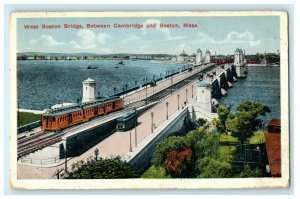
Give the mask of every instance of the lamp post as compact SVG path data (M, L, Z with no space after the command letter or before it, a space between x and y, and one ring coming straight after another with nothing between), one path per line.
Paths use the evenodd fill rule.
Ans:
M187 97L188 89L186 89L186 104L188 100L187 101Z
M19 133L20 124L19 115L19 100L17 100L17 133Z
M180 95L179 94L177 95L178 101L178 111L179 109L179 101Z
M94 151L95 157L96 162L99 154L99 149L97 148L96 147Z
M151 112L151 133L153 133L153 118L154 114L155 113Z
M135 147L137 147L137 119L135 122ZM136 111L136 110L135 109L135 111Z
M168 121L168 107L169 103L167 101L166 103L167 113L166 118Z
M147 82L147 76L145 80L146 80L146 97L145 102L147 107L147 85L148 87Z
M171 76L171 95L173 92L173 76Z
M132 152L132 148L131 135L131 130L130 132L130 152Z
M194 85L192 85L192 99L193 97L193 91Z
M261 164L261 151L259 146L257 146L256 149L257 152L259 152L259 157L258 155L259 159L258 157L258 163Z
M125 86L126 94L127 97L128 84L126 82Z

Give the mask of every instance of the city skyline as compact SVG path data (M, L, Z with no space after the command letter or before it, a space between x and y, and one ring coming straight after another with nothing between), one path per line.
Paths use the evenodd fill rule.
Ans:
M180 54L183 50L188 54L192 54L196 52L199 47L204 54L206 49L210 50L212 54L233 54L236 48L241 48L246 51L246 54L253 54L267 52L267 53L276 52L280 49L280 42L279 17L273 16L248 16L246 17L141 17L135 18L131 17L121 18L36 18L17 19L17 52L72 53L85 53L108 54L126 53L131 54ZM143 29L139 27L123 28L115 28L116 24L122 25L126 24L130 25L144 25ZM110 28L87 28L87 24L110 25ZM159 24L178 24L181 28L160 28ZM187 28L183 27L184 23L195 24L199 27ZM27 25L35 26L38 25L38 29L25 29ZM42 29L43 24L49 27L60 26L62 28L52 28ZM149 24L157 24L156 28L144 28ZM66 23L70 28L63 28ZM73 24L77 24L75 28L70 27Z

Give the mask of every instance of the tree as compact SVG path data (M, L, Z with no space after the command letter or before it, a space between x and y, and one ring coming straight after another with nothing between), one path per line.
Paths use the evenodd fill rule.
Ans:
M162 162L163 162L166 156L169 152L174 150L179 151L181 151L188 147L189 147L186 139L185 138L185 137L176 136L172 136L168 138L167 138L158 144L153 155L152 159L152 163L157 167L161 166Z
M195 147L196 157L197 159L201 159L205 157L215 158L219 158L220 153L219 152L220 143L219 145L220 137L221 136L217 133L205 133L203 137L196 142Z
M224 133L226 133L226 129L225 125L226 119L227 119L229 114L231 113L230 110L230 109L223 105L220 105L218 108L218 113L219 119L214 120L213 122L219 132Z
M192 155L192 150L189 148L185 148L184 150L179 152L174 150L169 152L166 157L162 165L173 177L181 177L179 178L188 177L194 177L194 167Z
M140 177L145 178L172 178L172 176L168 174L167 173L165 168L161 167L157 167L153 165Z
M228 116L227 120L226 118L225 126L228 132L230 132L234 135L238 134L238 127L237 129L238 123L238 118L234 113L230 113Z
M206 158L200 159L196 162L196 166L197 178L223 178L232 177L231 169L232 171L231 165L227 162L212 158L208 157L204 157Z
M244 170L236 177L243 178L258 177L262 177L262 170L257 167L253 168L252 168L247 164L246 166L245 164Z
M259 116L263 116L267 113L270 112L270 108L267 106L263 104L258 102L244 101L239 104L237 108L238 112L236 114L232 113L228 114L228 118L226 119L225 124L227 131L228 131L232 132L233 136L237 137L241 142L245 141L253 135L253 134L261 124L261 119L260 121Z
M230 109L223 105L220 105L218 109L218 113L220 122L224 125L225 125L225 122L227 118L229 113L230 113Z
M104 159L106 160L101 159L96 161L92 161L87 163L82 164L80 167L70 173L69 178L70 179L110 179L131 178L135 178L139 177L139 175L137 171L136 171L127 164L129 163L122 162L120 159L116 158L114 159Z
M199 125L202 126L206 124L207 122L207 120L202 118L199 118L198 121Z

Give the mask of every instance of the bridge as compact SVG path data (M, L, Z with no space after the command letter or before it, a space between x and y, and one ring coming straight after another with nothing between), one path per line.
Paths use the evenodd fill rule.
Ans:
M217 116L215 109L215 105L217 105L217 100L226 94L226 90L233 86L233 83L239 78L244 78L245 64L225 64L219 65L210 63L194 65L192 69L179 72L161 80L157 81L155 86L147 84L135 90L128 92L121 93L120 96L124 101L125 109L121 111L101 117L93 119L92 121L69 128L57 134L51 134L51 139L58 139L58 141L46 147L42 147L32 153L22 155L18 161L18 166L20 170L27 169L39 168L41 178L45 177L48 178L55 173L55 169L59 168L71 170L73 164L94 158L95 149L99 149L99 157L103 158L120 157L136 168L143 170L148 164L157 143L174 132L186 132L189 126L189 122L197 119L201 117L210 121ZM128 110L133 108L137 110L139 115L138 124L131 130L124 132L119 132L115 130L115 122L118 117ZM22 172L18 172L19 178L29 178L34 177ZM237 67L240 67L238 74ZM42 138L37 141L41 142ZM63 164L67 161L67 165Z

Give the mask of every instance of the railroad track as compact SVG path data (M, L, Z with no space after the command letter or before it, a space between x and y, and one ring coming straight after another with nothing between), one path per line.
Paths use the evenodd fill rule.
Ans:
M22 143L27 142L27 141L32 139L35 138L39 137L45 134L46 134L48 133L43 131L39 131L34 134L36 135L29 136L22 139L18 140L18 145Z
M44 138L43 142L36 142L29 144L31 145L26 146L21 149L18 149L18 155L17 153L18 159L23 156L27 155L41 149L56 143L62 140L61 136L56 136L51 138L45 139Z

